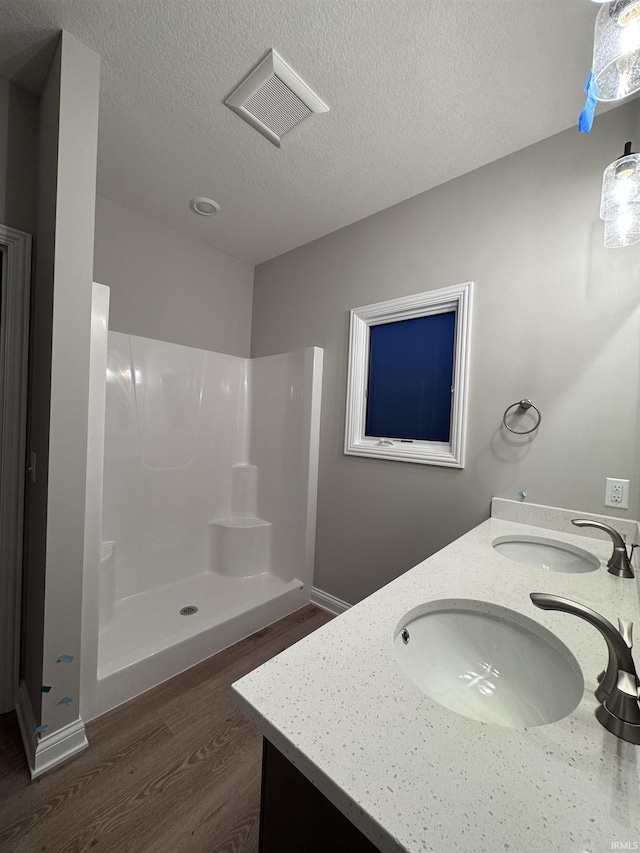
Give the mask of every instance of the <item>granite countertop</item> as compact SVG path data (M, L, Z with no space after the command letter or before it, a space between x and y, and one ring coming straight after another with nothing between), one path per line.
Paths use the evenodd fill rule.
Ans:
M493 517L233 685L234 697L250 721L382 851L457 851L461 853L528 852L596 853L617 849L640 849L640 748L612 736L595 720L597 675L607 663L607 648L600 634L586 622L569 614L536 609L529 600L529 592L550 592L585 603L616 624L618 616L640 621L637 581L612 577L604 565L611 552L610 540L601 532L572 528L568 521L579 513L493 500ZM422 694L399 669L392 642L405 614L420 604L443 598L476 599L513 609L546 627L568 646L582 668L586 688L576 711L558 722L540 727L508 728L473 720L447 709ZM491 546L496 537L516 534L558 539L585 549L604 562L600 570L579 574L560 574L522 565L498 554ZM627 535L636 536L635 522L625 522ZM603 518L619 530L623 524Z

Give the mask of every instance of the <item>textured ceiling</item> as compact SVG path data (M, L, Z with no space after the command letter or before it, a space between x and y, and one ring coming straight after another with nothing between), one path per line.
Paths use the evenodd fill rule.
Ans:
M107 198L159 220L221 250L254 263L270 258L574 125L584 101L583 87L590 64L596 5L586 0L0 0L0 72L37 91L56 30L66 29L102 56L98 191ZM309 119L277 148L222 104L225 97L272 46L331 108L328 114ZM209 220L189 212L188 201L194 195L212 196L223 208Z

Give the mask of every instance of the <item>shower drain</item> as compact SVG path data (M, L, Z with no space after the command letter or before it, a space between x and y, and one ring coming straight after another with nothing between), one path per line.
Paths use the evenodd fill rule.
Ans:
M186 616L195 614L198 610L197 606L190 605L183 607L180 611L180 615Z

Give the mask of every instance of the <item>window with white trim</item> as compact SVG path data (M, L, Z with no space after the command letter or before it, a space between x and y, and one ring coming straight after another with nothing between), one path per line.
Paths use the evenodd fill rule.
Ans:
M345 454L356 455L460 468L464 466L467 397L473 282L467 283L361 307L351 311L348 385L345 436Z

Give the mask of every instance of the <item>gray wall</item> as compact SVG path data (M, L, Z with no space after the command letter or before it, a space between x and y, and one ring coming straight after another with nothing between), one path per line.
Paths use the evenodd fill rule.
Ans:
M20 87L0 77L0 223L34 235L36 228L37 135L38 131L38 99Z
M88 386L99 87L99 56L64 31L40 101L38 208L38 237L33 312L32 363L28 447L37 454L37 480L29 485L27 497L27 549L23 676L37 720L48 724L47 736L78 718L86 475ZM56 662L62 653L74 656L74 663L61 665ZM58 704L64 694L73 699L70 706ZM51 693L40 694L40 684L52 685Z
M253 281L253 266L190 238L154 220L122 207L102 197L97 197L94 280L110 287L110 328L117 331L245 357L249 356ZM210 225L215 228L215 218Z
M315 585L349 602L358 601L489 516L491 496L513 497L523 488L529 501L603 513L604 476L632 478L630 518L639 515L638 408L640 317L640 244L621 250L605 250L598 213L602 171L637 134L639 103L635 102L599 116L589 138L572 129L256 267L251 355L260 356L312 345L325 348ZM343 456L349 308L471 280L476 281L466 467L460 470ZM499 426L507 404L528 396L543 410L543 425L532 439L510 439Z

